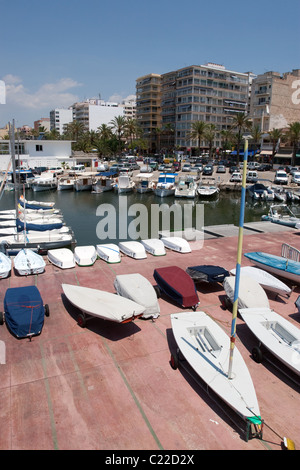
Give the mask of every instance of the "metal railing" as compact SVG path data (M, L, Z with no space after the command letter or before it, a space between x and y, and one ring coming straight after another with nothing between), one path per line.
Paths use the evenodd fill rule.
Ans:
M285 258L293 260L299 262L300 260L300 250L299 250L295 248L290 245L283 243L282 245L281 252L281 256Z

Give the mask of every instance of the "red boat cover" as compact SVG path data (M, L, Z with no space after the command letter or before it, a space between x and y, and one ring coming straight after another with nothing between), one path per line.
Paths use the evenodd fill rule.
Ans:
M170 267L159 268L155 270L153 275L158 285L162 291L173 299L178 303L184 307L193 307L199 303L199 299L196 290L194 282L188 274L182 269L176 266L168 266Z

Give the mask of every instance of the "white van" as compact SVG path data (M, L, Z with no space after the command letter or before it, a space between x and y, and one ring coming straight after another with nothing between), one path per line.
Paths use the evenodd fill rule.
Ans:
M249 162L248 165L248 169L251 170L257 170L257 168L261 165L257 162Z
M278 170L275 175L274 182L276 184L288 184L288 177L287 173L283 170Z
M250 170L247 172L246 181L248 183L253 183L257 182L258 178L258 174L257 171Z

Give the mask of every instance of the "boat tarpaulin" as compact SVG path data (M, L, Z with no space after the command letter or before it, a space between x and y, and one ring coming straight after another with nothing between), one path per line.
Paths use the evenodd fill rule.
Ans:
M186 269L187 274L195 281L201 281L213 283L218 282L224 282L225 277L229 276L229 272L225 269L223 267L211 265L200 265L198 266L193 266Z
M24 338L28 336L36 335L41 332L44 322L44 316L45 312L42 298L37 287L33 286L25 286L27 287L8 288L5 295L4 300L5 321L10 331L19 338Z
M238 298L238 308L255 308L253 307L262 308L269 308L269 301L266 293L264 290L256 280L247 276L241 275L240 278ZM230 301L233 303L234 299L234 294L236 278L234 276L226 277L223 283L224 289Z
M147 318L151 317L156 318L160 315L160 308L157 300L157 296L155 291L153 287L149 281L143 276L137 273L132 274L117 275L114 282L114 286L118 294L135 302L146 307L142 317Z
M153 276L159 287L162 291L180 305L184 307L193 307L198 305L199 301L194 282L190 276L182 269L176 266L171 266L155 269Z

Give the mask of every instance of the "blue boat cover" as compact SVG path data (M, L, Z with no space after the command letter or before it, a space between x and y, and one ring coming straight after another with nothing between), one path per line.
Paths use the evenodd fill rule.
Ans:
M249 253L245 253L244 256L253 261L255 261L270 267L272 267L282 271L300 275L300 262L289 259L283 257L262 252L251 252Z
M4 300L5 321L10 331L19 338L40 334L44 323L44 314L45 312L43 302L38 288L34 286L26 286L28 287L8 288L5 295Z
M209 265L200 265L198 266L189 267L185 270L191 277L195 281L204 281L213 283L218 282L224 282L225 277L229 276L229 272L225 269L219 266Z
M36 224L33 222L26 222L26 231L32 230L35 231L45 231L62 228L63 224L63 222L56 223L40 224ZM24 231L25 227L25 223L19 219L16 220L17 230L19 232Z

